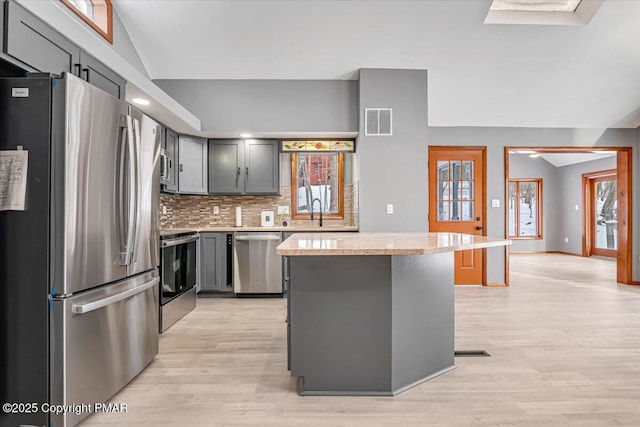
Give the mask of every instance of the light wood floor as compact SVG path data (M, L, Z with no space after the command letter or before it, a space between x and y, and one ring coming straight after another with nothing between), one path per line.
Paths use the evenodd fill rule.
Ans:
M198 308L160 337L160 353L147 369L111 401L128 404L127 414L94 414L83 425L216 426L433 426L521 425L640 426L640 288L615 284L615 262L554 254L512 255L512 286L506 288L456 287L456 350L488 350L491 358L456 358L457 369L395 397L299 397L295 391L295 381L286 370L285 301L280 299L199 299Z

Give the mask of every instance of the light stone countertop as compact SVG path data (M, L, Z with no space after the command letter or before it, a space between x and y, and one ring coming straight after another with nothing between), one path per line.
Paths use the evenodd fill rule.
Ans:
M287 232L311 232L315 231L320 232L357 232L359 227L349 226L325 226L321 227L317 226L274 226L270 227L252 226L244 226L240 227L228 226L193 226L195 227L181 228L161 228L160 233L161 236L171 234L185 232L266 232L273 231L278 232L282 231Z
M300 233L292 235L277 247L277 254L282 255L292 256L343 255L418 255L443 252L490 247L511 245L511 240L456 233L364 233Z

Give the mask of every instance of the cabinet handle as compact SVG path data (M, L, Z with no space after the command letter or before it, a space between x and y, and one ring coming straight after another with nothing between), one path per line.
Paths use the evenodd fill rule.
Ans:
M179 172L182 172L183 170L183 164L180 164L179 167Z
M248 177L249 173L249 169L250 168L246 167L246 174Z
M241 173L241 169L239 166L237 169L237 175L240 175Z
M81 77L81 72L82 72L81 68L81 64L77 63L79 64L74 64L75 69L76 67L76 71L75 75L78 77Z
M82 70L85 76L85 79L88 83L89 79L89 69L87 68L86 68L82 69Z

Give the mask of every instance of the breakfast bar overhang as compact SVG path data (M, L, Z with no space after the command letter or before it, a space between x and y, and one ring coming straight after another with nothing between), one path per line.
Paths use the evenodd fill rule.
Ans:
M288 257L288 350L291 375L299 378L299 394L306 395L394 395L454 368L454 251L508 245L511 241L456 233L296 233L278 246L277 253Z

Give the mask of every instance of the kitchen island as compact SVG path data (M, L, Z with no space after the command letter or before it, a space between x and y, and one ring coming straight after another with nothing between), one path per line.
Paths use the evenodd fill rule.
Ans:
M288 352L291 375L299 378L299 394L304 395L394 395L454 368L454 251L512 244L508 240L453 233L299 233L290 237L277 247L277 253L288 257L289 294L288 299Z

